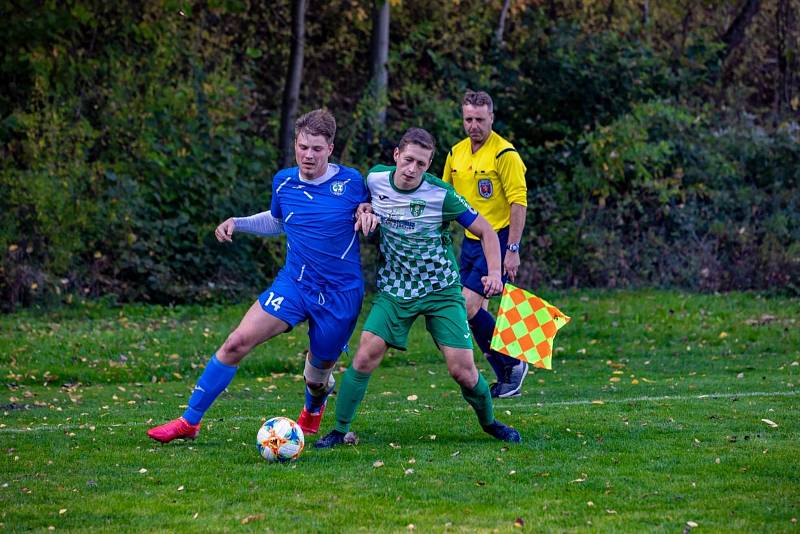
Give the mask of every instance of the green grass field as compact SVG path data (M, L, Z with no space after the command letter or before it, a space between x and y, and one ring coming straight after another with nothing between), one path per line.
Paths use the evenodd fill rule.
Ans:
M355 425L360 444L326 451L314 450L312 435L300 460L292 465L269 465L258 456L253 440L263 419L279 414L295 418L302 405L302 352L306 345L304 327L264 345L246 359L232 385L210 411L198 441L159 445L146 438L145 429L180 414L202 366L248 307L111 307L93 302L48 312L26 312L0 317L0 367L6 388L0 401L0 528L7 530L179 531L372 532L594 532L798 532L800 512L800 301L747 294L695 295L663 291L603 292L541 292L574 319L557 336L553 371L538 370L526 379L523 397L495 402L497 418L520 429L524 443L508 446L483 434L420 322L415 325L409 352L392 352L376 372ZM323 423L323 433L332 428L333 404ZM478 362L490 382L489 365Z

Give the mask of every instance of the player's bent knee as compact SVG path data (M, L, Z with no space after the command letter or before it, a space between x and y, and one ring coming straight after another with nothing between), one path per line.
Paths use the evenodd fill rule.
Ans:
M246 356L252 348L252 343L243 335L237 330L236 330L230 334L218 352L218 358L220 358L220 354L227 360L233 360L237 362Z
M364 373L371 373L381 362L383 354L372 354L365 352L356 353L356 356L353 361L353 368L358 371Z
M448 371L450 375L458 384L468 388L470 388L474 386L477 380L477 375L478 371L473 362L465 357L466 358L453 358L448 361Z
M367 358L354 358L352 365L355 370L364 373L370 373L376 366Z
M458 384L466 387L470 387L474 385L473 374L468 369L464 368L459 368L455 369L449 369L450 375Z

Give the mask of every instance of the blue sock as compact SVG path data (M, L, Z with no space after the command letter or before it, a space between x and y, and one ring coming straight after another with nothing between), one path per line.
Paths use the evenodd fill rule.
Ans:
M237 366L231 366L221 363L214 354L207 365L203 373L199 379L189 400L187 408L183 415L184 419L191 424L195 425L199 423L208 409L215 400L226 388L232 380L238 368Z
M478 345L485 355L498 380L502 379L504 369L516 365L518 360L501 354L490 349L491 341L494 332L495 324L495 319L489 312L482 308L469 321L470 326L474 337Z
M305 388L305 409L310 413L315 414L319 412L329 395L327 388L324 394L316 396L311 392L307 385Z

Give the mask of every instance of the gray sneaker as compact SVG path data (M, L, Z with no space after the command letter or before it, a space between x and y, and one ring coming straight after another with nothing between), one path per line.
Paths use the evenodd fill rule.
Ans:
M497 383L492 385L491 390L491 396L497 398L508 398L520 396L523 382L528 372L528 363L519 360L519 363L506 369L505 375L502 380Z

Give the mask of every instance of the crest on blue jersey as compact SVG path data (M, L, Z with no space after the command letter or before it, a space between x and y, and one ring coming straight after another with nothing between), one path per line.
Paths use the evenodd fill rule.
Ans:
M333 194L339 196L345 193L345 182L338 180L331 183L330 189Z
M490 179L482 179L478 181L478 192L480 196L487 199L492 197L493 193L493 185Z
M423 212L427 203L423 200L419 199L413 199L410 204L410 208L411 214L415 217L419 217Z

